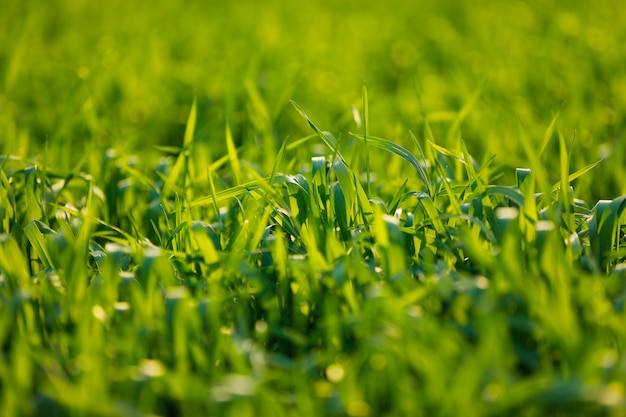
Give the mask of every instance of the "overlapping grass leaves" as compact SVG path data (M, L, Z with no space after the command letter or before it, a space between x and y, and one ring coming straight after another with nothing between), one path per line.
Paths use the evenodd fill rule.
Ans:
M370 195L361 182L361 171L349 165L336 138L322 130L294 103L316 136L283 143L268 176L238 155L231 132L226 134L228 155L211 164L204 183L191 174L185 147L193 143L194 105L179 158L156 169L151 178L124 158L111 155L99 180L85 175L48 173L17 159L3 164L0 186L0 269L1 273L0 342L2 346L3 410L7 415L47 410L117 414L133 412L241 415L297 409L315 416L329 412L339 415L405 413L423 409L442 415L464 407L482 414L504 415L530 409L540 413L555 409L618 412L625 403L618 389L623 382L619 373L606 373L618 363L614 342L626 339L621 322L624 288L620 276L624 259L621 216L625 206L624 197L590 206L572 196L571 183L594 166L569 174L568 154L562 158L558 188L536 191L536 183L551 183L533 169L518 169L516 185L498 185L488 182L487 167L476 164L463 143L460 152L413 137L419 158L398 143L369 135L353 134L357 140L402 158L412 170L399 166L382 178L400 175L398 186L390 191L373 179ZM283 160L317 137L328 151L301 162L302 172L282 173ZM227 160L239 173L225 180L218 173ZM583 336L587 332L599 335L593 343ZM587 366L600 356L602 367ZM285 399L287 394L300 398L296 403Z

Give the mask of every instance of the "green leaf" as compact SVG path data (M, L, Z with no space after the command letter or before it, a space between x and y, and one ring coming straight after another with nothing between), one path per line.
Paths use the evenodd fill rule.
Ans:
M595 261L598 267L605 271L609 269L608 259L611 252L617 239L616 233L619 219L626 207L626 195L625 195L611 201L607 200L599 200L594 209L594 214L589 223L589 235L591 247Z
M239 160L236 148L233 140L231 131L230 124L226 124L226 142L228 155L231 165L235 179L235 182L237 185L241 183L241 169Z
M559 116L559 112L557 112L554 116L544 134L543 140L540 149L539 153L539 157L541 157L546 149L553 135L557 120Z
M331 186L331 200L333 204L335 214L337 223L339 227L342 239L347 240L350 235L349 230L348 215L348 211L346 201L347 199L340 183L336 183Z
M10 235L0 234L0 269L6 277L9 290L14 293L22 289L26 289L30 287L30 278L27 265L17 242Z
M184 134L183 148L187 148L192 142L194 137L196 124L197 114L197 101L195 97L194 97L188 118Z
M31 221L24 229L24 233L26 236L45 269L54 267L52 260L47 248L44 236L38 227L39 222Z
M584 167L569 175L564 183L568 184L587 173L605 160L601 159ZM563 182L559 181L553 185L552 190L555 191L562 186Z
M190 146L193 140L195 130L197 110L196 109L196 99L194 98L188 118L184 134L182 149L171 171L166 180L161 192L162 196L167 196L178 182L180 181L181 175L184 183L185 176L188 174L188 161Z
M212 240L209 236L207 226L200 222L194 221L191 226L192 235L204 259L205 263L209 264L213 264L219 261L219 255Z
M292 99L291 102L294 107L308 123L309 125L328 147L335 154L343 161L345 160L339 151L337 145L337 143L334 137L328 133L321 131L312 121L301 106L294 101Z
M511 201L515 203L520 208L524 206L524 197L522 193L517 189L511 187L503 186L499 186L489 185L485 187L485 192L489 195L501 195L507 198Z
M355 199L356 193L354 181L354 176L351 170L349 170L346 164L339 160L337 160L333 165L333 169L336 175L345 196L343 199L346 207L345 212L349 219L354 219Z
M354 137L363 141L367 140L368 144L396 155L408 162L414 167L422 181L428 190L430 190L430 180L423 166L422 167L423 161L421 163L410 151L394 142L387 139L371 136L366 137L363 135L359 134L349 133Z

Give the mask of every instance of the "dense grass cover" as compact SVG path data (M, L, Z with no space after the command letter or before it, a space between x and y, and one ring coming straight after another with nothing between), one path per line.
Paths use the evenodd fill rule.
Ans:
M2 3L0 42L0 415L103 416L251 416L624 415L626 411L626 274L624 245L625 171L626 16L617 2L482 2L244 1L231 4L111 1L101 5L84 0L8 1Z

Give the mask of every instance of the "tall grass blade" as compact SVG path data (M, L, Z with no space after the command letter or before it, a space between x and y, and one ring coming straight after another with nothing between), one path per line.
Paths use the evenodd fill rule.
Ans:
M30 276L26 262L18 245L14 238L3 233L0 237L0 271L5 277L9 290L14 293L22 289L26 289L30 287Z
M241 168L239 159L232 135L230 125L228 122L226 125L226 142L228 155L231 165L235 179L235 184L237 185L241 184Z
M367 189L367 194L371 195L370 163L370 158L369 147L367 142L367 138L369 135L369 106L367 88L365 82L362 89L363 101L363 111L364 115L363 122L363 136L365 143L366 172Z
M539 151L539 155L537 156L541 157L547 148L551 139L553 135L554 131L560 112L557 112L552 119L544 135L542 143Z
M197 108L196 99L194 98L188 118L183 139L183 145L175 163L171 171L166 179L161 192L162 196L167 196L178 182L182 179L183 185L188 171L187 169L189 156L190 147L194 137L197 114Z
M336 140L333 136L325 132L322 132L313 122L309 117L301 106L294 101L292 99L291 102L295 109L299 112L301 116L305 118L309 125L322 140L332 152L338 156L342 161L346 161L345 160L338 149Z

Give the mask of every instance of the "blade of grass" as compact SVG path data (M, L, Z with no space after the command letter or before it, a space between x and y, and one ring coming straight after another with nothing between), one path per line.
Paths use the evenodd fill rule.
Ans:
M604 161L604 159L601 159L586 166L567 176L565 183L569 185L573 181L590 171L598 165ZM559 181L552 186L552 191L556 191L561 187L563 186L563 181Z
M337 145L336 140L330 135L326 133L321 131L313 122L309 117L301 106L294 101L292 99L291 102L295 109L299 112L301 116L305 118L309 125L328 147L331 151L335 154L343 161L345 160L339 151Z
M569 185L568 178L570 159L565 138L560 129L558 130L559 144L560 176L561 176L560 185L560 199L562 203L563 217L562 217L565 222L567 229L572 233L575 229L575 220L572 212L573 202L573 193Z
M559 116L560 112L557 112L552 119L549 125L544 134L543 140L539 152L538 157L540 158L542 156L546 149L553 135L557 120Z
M516 204L520 208L524 206L524 196L516 189L511 187L503 186L498 186L490 185L485 187L485 190L488 195L492 195L495 194L504 196Z
M196 99L194 98L188 118L184 134L183 145L174 166L166 179L161 193L163 196L167 196L180 179L182 174L183 186L184 188L184 181L188 171L187 166L189 148L193 140L195 130L197 114L197 108Z
M610 266L608 262L609 256L616 240L617 227L619 219L626 207L626 195L613 200L599 200L594 209L594 214L589 223L589 234L591 249L598 267L607 272Z
M370 158L369 147L367 142L367 138L369 135L369 108L367 88L365 82L362 89L363 101L363 111L364 115L363 122L363 138L365 142L366 173L367 185L366 189L367 195L371 195L370 172Z
M39 259L42 263L44 269L53 268L54 266L46 245L45 239L42 233L38 227L38 221L32 220L24 229L24 233L33 248Z
M5 234L0 234L0 269L6 276L7 284L10 291L14 293L20 290L29 288L31 282L27 264L17 243L13 237Z
M396 155L408 162L414 167L422 181L428 190L430 190L430 181L428 175L422 166L422 164L410 151L394 142L387 139L371 136L367 137L367 142L371 145ZM366 139L363 135L350 133L355 138L365 141Z
M237 185L241 184L241 169L239 159L235 145L233 139L231 131L230 125L227 121L225 131L226 139L227 151L235 179L235 184Z

